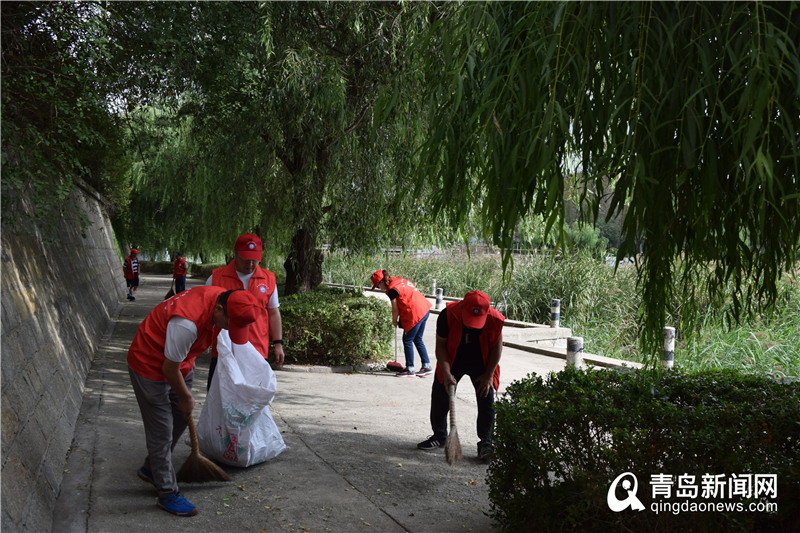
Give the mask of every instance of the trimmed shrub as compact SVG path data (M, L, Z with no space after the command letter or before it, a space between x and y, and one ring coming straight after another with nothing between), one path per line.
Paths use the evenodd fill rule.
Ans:
M205 264L196 265L192 272L195 277L200 277L206 279L211 275L214 269L223 267L227 264L224 263L203 263Z
M287 363L330 365L356 365L385 359L390 353L392 338L391 308L387 302L360 294L320 286L317 290L288 296L281 299L281 311Z
M163 274L174 274L174 262L158 261L140 261L140 271L144 273ZM187 276L192 276L193 271L198 267L192 263L187 262L188 267Z
M797 383L780 383L763 376L745 375L732 371L708 371L689 375L673 370L658 378L641 372L587 371L566 370L545 379L532 377L513 383L496 406L494 456L488 471L492 517L503 532L542 531L642 532L799 531L800 517L800 388ZM728 484L732 474L777 475L777 497L731 497ZM613 480L627 471L638 477L638 497L645 510L611 511L606 499ZM703 475L724 475L724 497L703 497ZM693 476L698 490L697 498L677 497L677 477L686 474ZM712 503L742 504L743 509L690 513L689 504ZM659 492L653 497L654 477L662 474L671 475L670 498ZM747 512L749 504L777 503L777 512ZM628 497L621 486L617 488L617 499ZM673 505L687 503L676 515Z

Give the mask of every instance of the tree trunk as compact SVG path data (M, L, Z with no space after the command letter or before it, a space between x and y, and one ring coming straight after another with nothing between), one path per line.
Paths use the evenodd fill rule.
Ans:
M286 295L313 290L322 282L322 271L323 253L316 248L316 228L312 230L301 228L293 235L291 250L284 264L286 275L286 283L284 291Z

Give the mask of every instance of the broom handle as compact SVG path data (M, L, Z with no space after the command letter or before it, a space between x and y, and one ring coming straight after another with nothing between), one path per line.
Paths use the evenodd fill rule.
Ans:
M398 328L395 328L394 335L395 361L396 363L397 361L397 334L396 336L397 331L395 330Z
M450 429L451 433L455 430L456 426L455 407L455 396L456 386L450 383L448 386L450 413L449 411L450 425Z
M190 434L192 454L199 454L199 444L198 440L195 426L192 414L186 415L187 419L188 427Z

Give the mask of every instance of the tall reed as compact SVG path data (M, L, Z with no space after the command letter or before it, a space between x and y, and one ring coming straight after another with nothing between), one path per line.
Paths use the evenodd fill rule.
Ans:
M641 327L641 295L636 285L636 273L633 267L612 268L588 255L566 255L560 258L544 255L518 256L512 269L504 278L499 256L440 255L416 258L402 255L352 256L340 253L326 254L323 265L324 279L331 271L333 282L354 285L369 285L369 277L375 270L386 269L392 275L409 279L427 294L433 278L446 295L459 297L472 290L480 290L489 295L493 302L503 303L503 313L510 319L545 324L549 323L551 299L561 299L561 324L572 329L573 335L583 336L586 352L640 362L644 360L637 341ZM790 279L784 281L780 306L772 313L766 313L748 322L730 325L724 319L724 307L709 301L698 302L699 315L694 323L688 325L683 303L677 297L668 310L670 325L679 329L675 364L691 370L713 367L725 368L734 367L747 372L768 372L780 376L800 376L800 283ZM694 327L695 336L685 335L689 327Z

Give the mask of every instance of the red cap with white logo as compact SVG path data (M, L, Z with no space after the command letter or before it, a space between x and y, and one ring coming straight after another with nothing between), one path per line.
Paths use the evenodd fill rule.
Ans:
M488 314L490 303L489 297L484 293L480 291L472 291L466 294L462 302L463 309L462 320L464 326L475 329L480 329L484 327Z
M262 243L259 237L253 234L248 233L240 236L235 243L234 250L239 254L242 259L260 261L262 260Z

